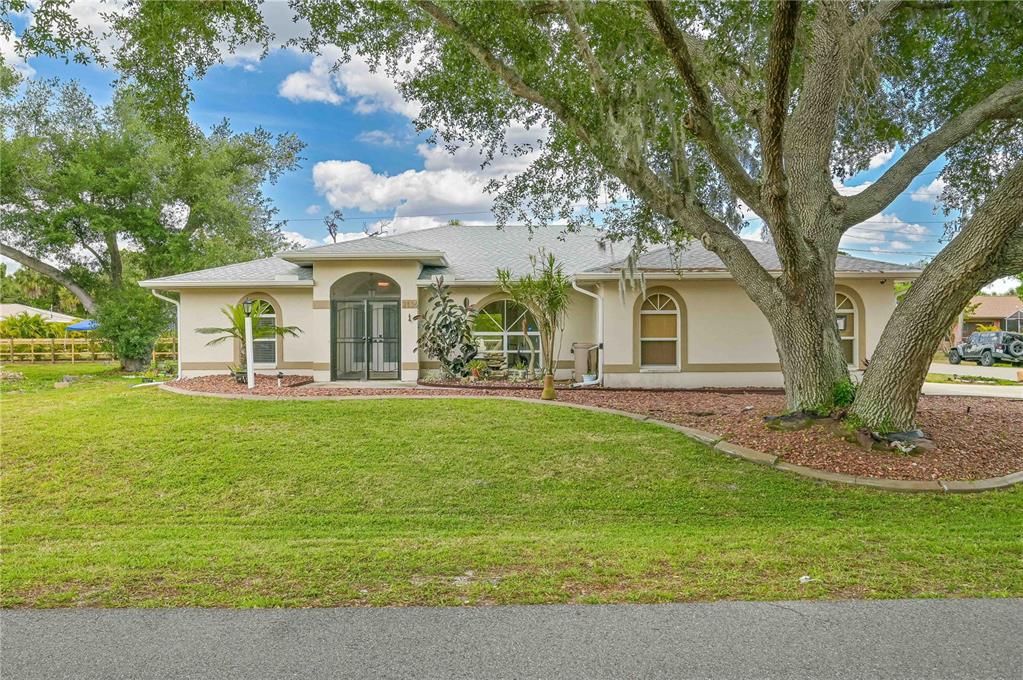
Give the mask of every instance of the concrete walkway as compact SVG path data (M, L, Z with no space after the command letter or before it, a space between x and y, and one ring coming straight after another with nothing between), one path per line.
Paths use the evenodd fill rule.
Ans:
M286 610L3 610L1 676L23 680L73 678L199 678L213 680L241 678L642 678L972 678L1018 678L1023 659L1018 633L1023 629L1023 600L913 600L593 606L547 606Z
M942 383L925 383L922 388L922 393L926 395L939 395L985 397L1017 399L1023 399L1023 385L1019 386L976 385L968 384L961 385Z
M1023 365L1019 368L1001 367L994 366L990 367L980 366L974 363L963 363L956 365L938 362L933 362L930 367L929 372L948 375L966 375L1005 379L1008 380L1017 380L1017 370L1023 370Z

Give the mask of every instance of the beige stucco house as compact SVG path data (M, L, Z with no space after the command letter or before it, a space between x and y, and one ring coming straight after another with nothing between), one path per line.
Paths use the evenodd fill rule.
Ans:
M529 318L501 295L495 282L498 267L522 274L530 270L529 256L542 248L554 253L576 285L558 357L558 378L574 377L577 351L589 359L588 373L600 374L606 386L677 387L781 386L782 378L769 324L715 256L695 242L682 251L652 250L638 259L644 285L622 285L626 248L603 243L597 231L566 233L554 227L531 233L524 227L463 226L459 224L388 236L369 237L281 253L274 257L141 282L158 293L178 293L180 363L183 377L222 372L240 361L238 344L206 345L211 337L197 333L196 328L223 325L221 307L248 299L266 299L274 311L264 322L300 327L301 335L254 342L256 371L311 375L316 381L381 379L414 381L438 366L416 351L418 323L413 317L426 307L431 279L442 275L459 299L467 296L480 312L476 327L480 345L491 357L499 356L506 366L522 366L539 345ZM837 260L836 321L850 365L859 369L869 357L895 304L894 281L915 278L919 271L909 267L840 255ZM778 257L770 244L748 240L750 250L769 271L779 271ZM601 344L603 351L585 349Z

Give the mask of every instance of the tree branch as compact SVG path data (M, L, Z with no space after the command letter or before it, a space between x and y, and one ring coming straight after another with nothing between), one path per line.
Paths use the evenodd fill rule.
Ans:
M1004 117L1023 117L1023 78L1006 84L983 100L945 122L942 126L916 143L873 184L859 194L847 198L847 207L843 220L843 231L879 213L904 191L916 176L946 151L970 135L985 122Z
M603 130L590 131L557 97L545 95L524 82L520 75L477 40L453 17L430 0L413 0L441 26L452 33L480 64L499 77L515 95L547 109L566 125L599 160L641 198L664 215L685 225L686 230L702 239L705 245L719 255L735 278L754 300L767 304L777 300L778 290L774 279L760 264L738 236L696 204L681 197L650 168L636 152L624 149L625 160L610 157L600 143L608 141Z
M88 313L94 313L96 309L95 301L85 290L76 283L64 272L30 255L5 244L0 243L0 254L5 256L33 270L65 287L79 299Z
M572 34L580 54L590 73L595 88L599 95L611 103L611 93L608 78L602 66L590 47L588 39L578 21L573 8L571 0L562 0L559 4L563 16Z
M757 214L764 218L758 184L745 170L738 159L731 142L722 137L714 121L713 104L697 73L683 33L679 30L663 0L647 0L647 7L661 40L678 72L686 86L693 103L688 122L697 138L703 142L715 164L736 194Z
M771 229L779 255L788 266L798 261L801 250L801 240L793 232L787 202L788 184L785 169L783 143L790 96L789 72L801 10L801 3L784 0L775 9L769 37L767 60L765 67L765 106L761 124L761 143L764 165L764 179L761 191L765 209L771 218L765 221Z

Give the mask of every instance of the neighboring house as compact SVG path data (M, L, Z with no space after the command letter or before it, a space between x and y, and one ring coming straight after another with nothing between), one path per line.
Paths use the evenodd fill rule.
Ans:
M957 334L959 339L967 337L981 325L1010 331L1023 332L1023 301L1016 295L979 295L972 298L960 320Z
M45 321L49 323L73 323L79 320L78 318L57 312L41 309L18 303L0 303L0 320L26 313L30 316L40 316Z
M240 360L238 343L206 346L211 337L194 332L196 328L223 325L221 307L248 299L266 299L274 311L264 322L300 327L301 336L258 340L253 344L256 369L310 375L316 380L415 379L438 365L415 351L419 323L412 317L426 309L431 279L442 275L458 300L466 297L481 311L475 328L485 350L504 355L508 365L527 362L531 346L522 329L523 314L500 293L495 278L499 266L520 275L530 272L530 257L541 247L554 253L576 285L558 353L558 377L570 377L573 366L573 345L604 343L597 365L609 386L678 387L723 386L779 386L783 382L770 326L716 257L695 241L673 256L666 248L649 252L638 259L645 286L622 284L627 248L601 243L598 232L563 233L556 227L538 230L531 236L526 227L445 226L390 236L370 237L282 253L275 257L140 282L146 288L179 292L182 375L191 376L220 372ZM918 269L871 260L838 256L836 314L843 348L852 367L863 367L895 306L894 281L916 278ZM748 240L749 249L770 272L781 270L773 246ZM528 317L532 346L539 351L539 340Z

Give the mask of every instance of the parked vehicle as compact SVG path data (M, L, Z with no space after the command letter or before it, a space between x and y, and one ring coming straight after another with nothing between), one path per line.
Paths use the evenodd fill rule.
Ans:
M953 347L949 353L949 363L958 364L964 360L974 361L983 366L991 366L998 361L1023 364L1023 334L1004 331L973 332L967 340Z

